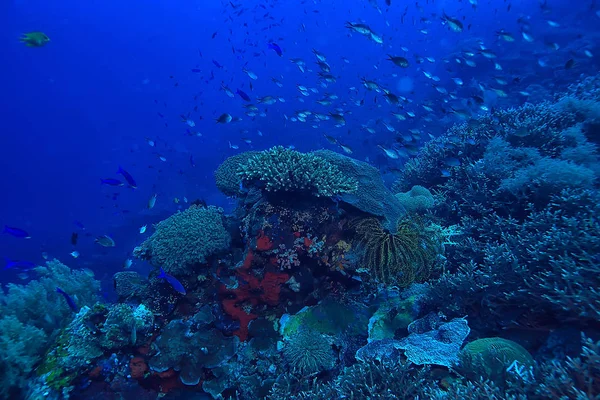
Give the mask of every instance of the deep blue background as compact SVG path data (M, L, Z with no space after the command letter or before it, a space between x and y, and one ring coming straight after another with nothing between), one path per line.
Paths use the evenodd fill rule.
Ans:
M122 2L65 0L58 2L13 0L0 6L0 103L1 123L0 144L0 223L25 228L33 237L27 241L0 234L0 256L42 263L42 251L72 266L93 268L100 276L111 277L142 237L137 231L141 225L159 221L179 208L173 198L204 198L209 203L231 208L233 202L217 193L211 174L224 158L247 149L264 149L277 144L292 145L303 151L325 147L342 151L322 138L326 132L354 149L354 158L368 159L379 167L389 164L375 145L390 145L393 136L376 121L389 118L392 107L362 88L359 78L366 77L396 91L400 80L409 77L415 91L403 94L415 102L406 108L424 116L423 101L433 105L439 118L424 129L436 135L454 120L440 113L444 97L434 90L420 68L442 78L439 84L453 91L452 77L462 77L466 86L456 93L465 99L474 92L471 82L489 83L492 75L523 78L529 85L539 78L566 79L560 68L569 57L581 57L583 46L593 50L600 20L589 2L548 1L553 13L544 16L535 1L480 1L477 11L466 1L421 1L422 13L412 2L393 0L389 10L380 0L381 14L365 1L243 1L244 6L234 10L228 2L154 0ZM285 98L286 102L267 106L267 117L245 117L240 97L229 98L220 89L221 83L244 90L254 98L269 95ZM495 51L505 70L497 74L489 60L476 56L477 68L459 67L453 60L463 49L477 50L477 39ZM315 130L312 122L294 123L289 120L297 110L332 112L337 106L346 111L347 126L335 129L333 121L322 122ZM318 85L313 47L326 55L338 82L325 89ZM355 34L350 36L343 23L362 19L385 38L383 47ZM115 177L120 164L138 180L138 190L100 186L100 178ZM22 33L40 30L52 39L44 48L27 48L17 40ZM465 32L452 33L439 22L442 10L455 17L464 17ZM519 33L518 17L529 16L536 43L525 43ZM385 59L387 54L403 54L402 45L409 49L410 68L400 69ZM179 116L190 112L202 137L189 137ZM111 234L118 247L105 250L92 242L95 235ZM87 226L75 248L68 242L76 220ZM241 123L216 125L213 119L225 112L244 118ZM313 103L325 93L336 93L340 99L329 108ZM516 43L497 41L495 31L502 29L512 32ZM418 119L394 124L400 131L425 125ZM319 95L299 96L296 84L319 89ZM303 74L288 59L303 58L311 70ZM245 66L259 75L251 92L248 78L241 70ZM269 40L278 43L285 51L282 58L266 47ZM414 64L414 54L436 58L436 63ZM535 60L548 56L552 68L541 69ZM557 53L546 48L544 41L558 42L562 49ZM155 209L145 207L152 193L159 194ZM18 281L13 272L4 271L2 281ZM547 26L544 17L562 23L558 29ZM363 123L378 130L374 136L361 129ZM283 89L270 82L273 76L285 83ZM68 254L76 248L82 256L75 261ZM157 148L148 147L145 137L157 140ZM365 106L359 107L350 100L365 98ZM252 146L241 141L242 136L252 139ZM211 61L216 60L225 67L218 70ZM228 141L239 146L240 150L229 149ZM420 16L430 19L430 25L419 21ZM404 25L399 21L407 6ZM352 95L352 87L357 87L360 95ZM188 162L192 153L197 167ZM522 101L513 97L504 102ZM168 159L160 162L157 153ZM418 32L426 27L427 35Z

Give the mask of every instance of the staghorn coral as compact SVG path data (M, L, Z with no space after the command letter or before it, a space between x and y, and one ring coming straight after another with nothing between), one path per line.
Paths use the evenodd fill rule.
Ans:
M149 260L151 264L158 267L162 266L168 273L175 275L190 275L193 271L193 265L205 263L210 256L228 249L231 241L230 235L224 227L222 210L216 207L204 207L193 205L186 210L177 213L155 225L155 233L134 250L134 256L144 259Z
M277 146L265 151L258 153L240 165L237 175L247 184L256 184L270 192L306 192L318 197L323 196L327 197L349 192L354 192L357 187L357 183L351 176L347 176L334 165L313 153L304 154L281 146Z
M396 233L387 232L376 218L363 218L354 222L353 226L356 233L355 244L364 248L363 261L365 265L378 280L384 283L393 284L405 287L414 282L420 282L428 278L437 256L441 250L441 243L440 238L428 231L421 220L405 218L398 222Z

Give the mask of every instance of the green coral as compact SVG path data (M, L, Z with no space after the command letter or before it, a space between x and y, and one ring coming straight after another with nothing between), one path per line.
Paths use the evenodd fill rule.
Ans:
M265 151L261 152L248 159L245 163L241 164L237 174L246 183L258 183L267 191L280 192L308 192L313 195L327 197L343 193L354 192L357 188L357 183L355 179L346 175L334 165L313 153L304 154L281 146L277 146Z
M224 227L222 209L211 206L207 207L193 205L184 211L175 214L155 225L155 233L134 250L134 256L148 260L155 266L164 268L167 272L177 275L183 275L192 273L191 267L195 264L205 263L208 257L228 249L231 241L230 235Z
M328 338L316 332L304 328L297 331L284 342L283 352L283 356L294 372L298 372L303 375L307 375L330 369L334 367L336 358Z
M420 212L424 211L433 207L435 203L434 198L430 191L426 188L422 186L416 185L411 188L410 191L403 193L397 193L396 197L400 202L404 206L408 212Z
M441 239L425 226L421 220L404 218L398 222L398 226L395 233L387 232L376 218L363 218L353 223L356 234L355 243L364 249L362 260L371 273L381 282L406 287L415 282L421 282L429 277L435 260L441 252Z
M516 361L520 367L531 368L534 364L534 360L530 353L523 347L514 341L498 337L484 338L475 340L465 345L460 354L461 366L470 376L477 377L482 376L488 379L496 381L504 379L505 371L512 363Z

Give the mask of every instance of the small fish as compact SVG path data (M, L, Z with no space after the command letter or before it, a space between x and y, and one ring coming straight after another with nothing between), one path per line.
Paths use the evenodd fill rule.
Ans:
M233 145L229 140L229 148L236 150L240 149L239 148L239 146L237 145Z
M457 32L462 32L463 30L463 24L458 20L450 17L444 13L443 12L442 20L452 31Z
M341 144L339 144L343 151L347 154L352 154L353 152L353 151L349 146L339 143Z
M443 169L439 172L441 172L441 176L446 178L451 177L451 172L447 169Z
M403 68L407 68L409 65L409 63L407 59L403 57L399 56L393 56L388 54L388 59L386 60L392 61L395 65Z
M157 194L155 192L150 198L148 202L147 208L150 209L151 209L155 206L157 198Z
M79 310L74 300L64 291L60 288L56 286L56 292L62 295L65 299L68 305L71 309L72 311L77 313Z
M244 101L250 102L251 100L251 99L246 93L239 89L237 89L236 92Z
M171 285L173 289L180 293L184 295L186 294L186 291L181 282L176 279L176 278L169 274L164 271L163 268L160 268L160 274L156 277L159 279L164 279Z
M19 38L20 42L24 43L28 47L42 47L46 45L51 39L45 34L41 32L28 32L30 33L25 33Z
M221 115L215 120L216 122L217 123L226 124L231 122L232 120L232 116L230 115L231 114L225 113Z
M119 167L117 173L122 175L125 179L128 184L129 187L135 189L137 188L137 184L131 174L129 173L120 166Z
M453 167L460 166L460 160L458 160L457 158L449 157L448 157L444 159L444 161L445 165Z
M26 231L19 228L9 226L5 225L4 228L3 233L5 233L15 237L26 239L30 239L31 237Z
M140 227L139 232L140 234L144 234L145 233L147 229L147 225L142 225L144 226Z
M78 251L74 251L70 253L71 256L76 259L77 258L81 255L80 254Z
M123 267L124 269L128 269L132 266L133 262L131 259L126 259L123 263Z
M8 258L5 258L6 263L4 269L31 269L36 267L36 264L33 263L28 261L16 260L12 260Z
M333 137L326 134L324 134L324 136L329 142L329 143L333 144L337 144L337 139Z
M253 80L257 80L258 78L258 76L253 72L244 68L243 71L249 78Z
M115 247L116 244L115 243L113 239L107 235L100 235L102 236L98 236L95 240L96 243L104 247Z
M78 234L77 232L73 232L71 235L71 244L75 246L76 244L77 246L78 238Z
M101 179L101 184L117 187L122 186L125 184L123 182L117 179L111 178L107 178L105 179Z
M277 54L277 55L281 57L282 55L282 50L280 46L275 43L271 42L269 43L268 44L268 48L274 50Z
M377 146L384 152L386 156L392 159L398 159L399 157L397 152L392 149L388 149L380 145Z

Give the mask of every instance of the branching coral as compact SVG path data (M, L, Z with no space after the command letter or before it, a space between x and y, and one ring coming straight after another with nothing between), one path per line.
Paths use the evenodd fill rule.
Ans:
M277 146L269 150L261 152L248 159L245 163L241 164L237 174L245 182L249 184L257 184L267 191L300 192L306 192L316 196L333 196L337 194L356 191L357 182L351 177L344 174L334 165L322 158L310 153L304 154L281 146Z
M412 218L404 218L398 222L396 233L391 233L385 230L377 219L373 218L358 219L353 225L356 233L355 243L364 248L363 260L366 266L379 281L404 287L408 286L415 281L419 282L428 278L435 260L440 251L440 238L428 233L424 224L420 219Z
M184 275L191 274L193 265L205 263L208 257L228 249L231 241L230 235L224 227L222 210L213 206L205 207L192 205L187 210L177 213L155 225L155 233L135 249L134 253L137 257L149 260L155 266L162 267L168 272L175 275L180 274Z

